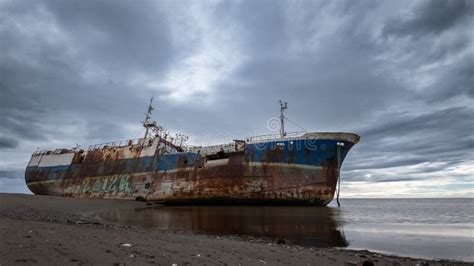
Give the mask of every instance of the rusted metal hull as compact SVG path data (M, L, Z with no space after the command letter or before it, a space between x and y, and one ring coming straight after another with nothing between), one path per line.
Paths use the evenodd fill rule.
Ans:
M189 169L171 173L144 173L125 175L116 175L92 177L87 177L80 179L73 179L32 182L28 183L30 190L37 194L78 197L96 198L127 199L131 200L140 199L172 203L225 203L300 204L308 204L325 205L332 200L337 179L335 175L325 175L335 171L331 169L303 169L295 167L287 167L267 165L253 166L243 164L237 167L224 166L214 167L210 169ZM233 168L239 168L236 173Z
M239 204L243 203L258 204L326 205L333 199L339 175L339 169L346 154L355 142L337 139L321 140L313 139L309 146L307 140L303 140L267 142L265 146L260 143L246 146L245 150L210 159L193 152L185 152L163 155L156 154L149 156L124 159L116 156L111 156L109 151L98 150L89 154L84 162L67 165L43 167L33 166L27 168L25 175L27 184L31 191L36 194L76 197L137 200L138 199L167 203L199 204L204 203L221 204ZM345 143L343 150L338 150L337 143Z

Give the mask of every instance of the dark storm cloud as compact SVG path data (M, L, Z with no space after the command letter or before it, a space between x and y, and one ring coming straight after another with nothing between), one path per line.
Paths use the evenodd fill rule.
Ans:
M464 107L453 107L425 114L415 115L406 113L396 114L391 114L383 121L375 126L361 131L362 141L350 157L351 158L345 166L346 170L376 170L385 169L389 172L394 168L408 166L414 166L427 163L432 165L415 168L410 170L412 174L429 173L443 170L460 164L474 157L474 138L472 134L474 130L474 113L472 109ZM369 180L380 181L386 180L379 176L367 177L360 175L351 175L348 179L353 181L360 180L365 181ZM393 179L389 175L388 180Z
M246 109L239 109L238 116L261 115L260 120L264 122L269 115L277 115L276 104L280 98L289 101L291 115L310 130L335 130L353 122L362 119L371 111L387 104L395 98L405 97L390 76L382 76L374 70L381 69L381 63L375 59L374 53L381 48L369 36L361 21L370 16L368 7L372 7L374 2L356 3L337 3L333 6L318 2L308 2L286 6L284 2L265 2L255 5L250 0L237 4L224 1L225 9L231 12L230 18L223 20L230 24L240 24L245 31L240 41L246 45L246 55L250 58L236 72L233 76L220 86L227 89L222 92L236 104L246 104ZM332 12L340 18L337 22L327 21L324 14ZM294 10L293 17L288 17L287 10ZM261 110L273 110L273 113L262 113ZM229 15L222 12L219 18ZM252 97L241 97L247 95Z
M0 82L3 97L0 98L2 123L8 134L17 135L31 139L44 139L53 132L41 126L51 120L63 126L78 124L77 118L87 119L87 123L95 124L107 120L104 115L111 119L128 116L133 112L127 112L147 97L133 92L141 89L132 87L127 83L134 73L153 72L157 74L165 70L173 54L177 54L171 47L167 27L164 22L165 16L152 2L142 1L138 4L126 1L119 2L103 1L80 2L68 1L47 1L41 2L21 1L2 3L2 12L9 15L3 21L4 26L0 32L1 46L4 52L0 57ZM116 127L102 132L106 135L113 136L121 131ZM87 134L87 128L78 128Z
M388 19L384 24L382 31L383 40L396 54L400 70L410 69L412 73L419 76L415 80L426 80L430 81L423 90L419 90L414 96L431 101L442 101L459 96L474 97L474 91L474 54L473 45L474 3L470 1L434 1L421 1L416 3L413 10L408 11L409 15L405 14L393 19ZM408 42L405 37L410 37ZM427 67L431 71L426 71Z
M0 136L0 149L3 149L8 148L6 149L16 148L18 145L18 141L15 139L7 137L4 137Z
M417 37L427 34L437 34L450 29L458 23L464 22L466 20L473 19L474 5L472 1L466 0L431 0L429 1L420 1L420 3L412 12L411 16L407 18L400 17L389 21L385 26L383 30L384 35L408 36Z
M456 136L463 138L470 138L472 135L470 130L474 130L474 123L469 123L474 120L474 115L470 109L465 107L453 107L421 115L412 116L411 114L404 113L396 114L392 114L389 121L384 121L372 128L367 129L361 132L368 140L377 140L387 138L394 136L405 137L412 135L417 135L421 137L429 135L433 133L437 134L441 132L445 135L451 135L448 133L453 133L457 132Z
M433 85L434 89L434 93L431 99L434 100L441 100L461 95L465 95L474 99L474 52L462 58L460 61L448 67L441 73L437 83Z
M431 48L426 58L423 59L426 63L430 63L445 59L457 54L460 51L464 50L471 45L470 38L464 35L459 35L452 39L442 42L438 45ZM472 60L473 59L467 59Z
M126 71L141 72L160 71L169 61L172 55L179 51L173 51L169 38L166 16L153 1L117 1L111 0L89 1L62 1L54 0L45 2L46 8L52 13L58 24L71 34L73 39L81 45L81 49L91 51L89 60L101 62L101 66L114 71Z
M213 141L247 137L255 133L269 133L266 123L269 118L278 115L278 99L289 102L288 117L309 131L351 131L361 134L362 140L350 153L344 165L344 180L393 183L427 180L473 161L474 140L472 136L474 116L473 105L473 4L469 1L380 2L376 1L225 1L219 2L91 1L5 1L0 4L0 147L0 157L9 173L23 168L30 155L38 146L54 148L59 145L90 144L135 137L141 131L132 129L134 124L138 129L149 96L155 96L155 117L162 125L175 131L185 131L193 137ZM301 129L287 122L288 131ZM466 175L459 171L455 173L460 181ZM171 80L172 88L162 85Z

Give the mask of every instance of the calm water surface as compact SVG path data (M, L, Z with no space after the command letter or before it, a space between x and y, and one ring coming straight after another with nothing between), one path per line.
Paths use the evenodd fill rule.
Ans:
M161 206L149 208L111 211L98 214L99 218L115 223L140 226L165 230L184 231L216 235L246 235L276 239L283 239L287 242L300 245L322 247L335 247L355 249L365 249L398 255L431 258L445 258L469 261L474 261L474 199L342 199L340 209L333 203L328 207L236 206Z

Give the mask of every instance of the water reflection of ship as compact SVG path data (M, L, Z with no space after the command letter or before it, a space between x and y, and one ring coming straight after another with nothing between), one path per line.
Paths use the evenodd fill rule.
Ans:
M216 235L245 235L277 239L284 239L291 243L299 245L321 247L346 247L348 243L344 236L337 214L332 208L326 207L317 208L303 207L259 206L180 206L164 207L122 210L102 213L98 216L106 221L129 225L133 225L166 230L187 231Z

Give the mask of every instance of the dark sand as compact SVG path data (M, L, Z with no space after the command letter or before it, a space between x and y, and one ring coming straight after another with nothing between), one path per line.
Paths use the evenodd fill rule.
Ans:
M384 255L366 251L356 251L331 248L316 248L289 246L283 243L278 244L269 240L228 236L222 237L192 234L193 233L163 231L133 227L128 227L104 223L92 218L92 214L105 210L127 208L147 207L145 203L140 202L109 200L92 200L16 194L0 194L0 265L23 264L74 265L87 265L91 264L102 265L139 265L148 264L171 265L198 264L261 265L265 264L320 265L372 265L473 265L469 263L444 260L438 261ZM120 246L125 243L132 247Z

